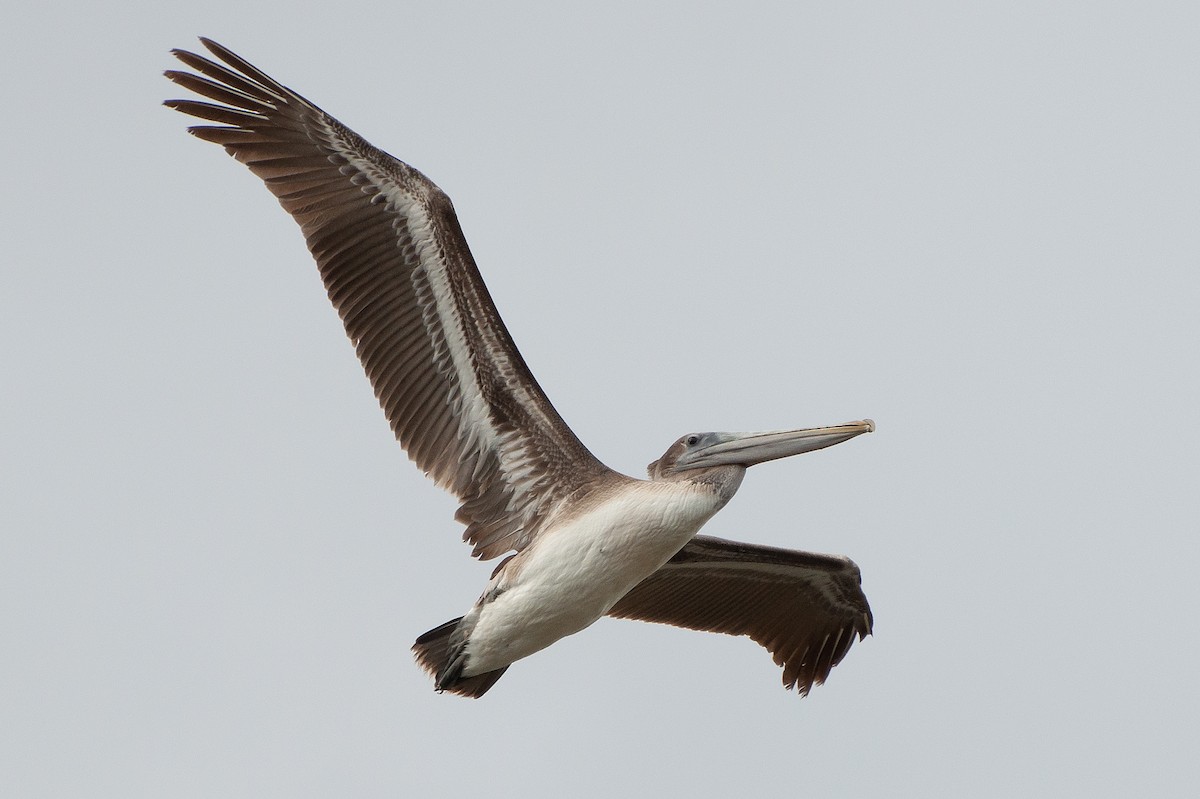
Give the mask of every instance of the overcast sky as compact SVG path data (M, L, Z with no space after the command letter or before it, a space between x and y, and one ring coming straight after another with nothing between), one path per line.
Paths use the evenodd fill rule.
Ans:
M1200 707L1195 615L1200 606L1200 369L1200 10L1192 3L805 3L698 5L372 3L368 4L212 2L169 11L160 3L28 5L0 31L5 164L1 235L0 358L0 794L7 796L935 796L1195 796ZM750 641L609 619L515 666L481 701L437 695L408 652L415 636L469 609L494 565L472 561L453 517L455 501L428 482L395 445L295 226L254 176L215 147L185 135L187 119L158 105L183 93L160 76L200 34L218 39L447 190L497 305L535 374L570 425L607 465L636 476L683 432L816 426L872 417L879 431L838 448L752 468L738 497L705 528L713 535L851 556L861 567L877 627L807 700L785 691L769 655Z

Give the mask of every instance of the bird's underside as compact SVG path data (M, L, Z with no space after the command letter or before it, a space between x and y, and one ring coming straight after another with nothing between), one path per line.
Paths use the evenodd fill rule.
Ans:
M697 536L687 539L736 489L748 465L829 446L874 429L871 422L761 434L699 434L682 437L651 469L650 482L613 473L593 456L558 415L520 356L484 285L448 197L421 173L373 146L320 109L215 42L200 40L219 62L184 51L173 52L191 71L167 71L167 77L205 100L169 100L166 105L207 122L188 129L199 138L220 145L259 176L301 228L328 292L397 439L417 466L461 501L457 516L475 556L486 559L512 552L472 611L419 637L413 651L440 689L469 696L483 695L509 665L484 656L482 640L514 625L542 623L532 598L498 623L500 607L555 584L553 569L567 554L548 555L547 530L574 529L565 514L609 514L623 492L671 491L688 501L708 490L725 491L692 529L628 532L659 536L651 553L636 536L629 539L639 554L611 585L624 587L607 600L600 594L572 625L603 614L751 638L771 652L787 686L807 695L873 626L857 567L848 559ZM592 542L578 531L569 557L605 550L607 538ZM579 501L601 495L608 504Z

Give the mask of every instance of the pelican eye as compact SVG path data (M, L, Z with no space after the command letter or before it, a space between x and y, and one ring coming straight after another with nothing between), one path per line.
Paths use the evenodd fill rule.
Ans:
M695 434L691 434L686 439L686 444L689 446L694 446L699 443L700 436Z

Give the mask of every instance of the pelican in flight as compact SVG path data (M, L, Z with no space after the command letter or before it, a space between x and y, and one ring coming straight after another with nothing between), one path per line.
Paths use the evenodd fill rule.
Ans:
M648 481L625 476L600 463L560 418L518 352L481 279L449 198L423 174L375 147L316 106L214 41L200 39L219 62L179 49L172 53L194 72L167 70L169 80L207 99L168 100L165 105L210 123L188 128L195 137L220 145L259 177L301 228L328 292L396 437L418 467L462 502L456 516L476 557L486 560L507 554L468 613L420 635L413 647L416 659L433 677L436 690L472 697L484 695L512 663L588 626L605 615L749 637L767 649L783 670L783 684L805 696L873 628L857 565L844 558L748 544L695 534L734 494L752 465L836 445L875 428L870 420L826 427L755 433L706 432L683 435L648 467Z

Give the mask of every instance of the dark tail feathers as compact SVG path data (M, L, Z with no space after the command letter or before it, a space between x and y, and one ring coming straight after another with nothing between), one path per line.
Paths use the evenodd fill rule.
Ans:
M507 666L491 671L465 678L461 676L465 660L465 640L455 640L455 634L463 617L458 617L421 635L413 645L412 650L419 665L435 678L435 689L439 692L448 691L454 694L476 698L487 692L506 670Z

